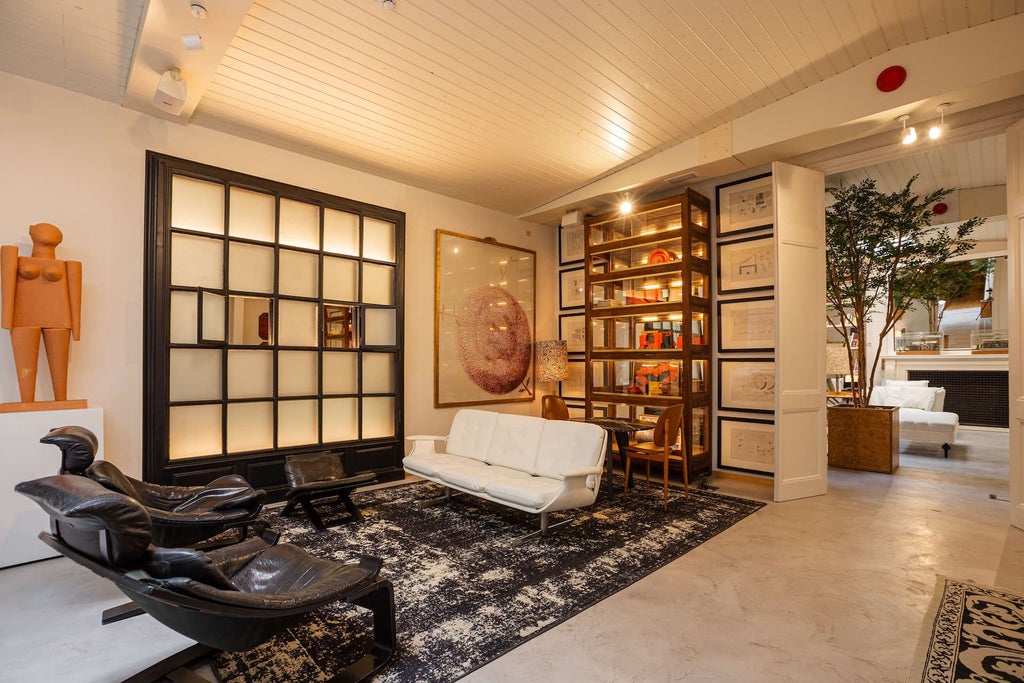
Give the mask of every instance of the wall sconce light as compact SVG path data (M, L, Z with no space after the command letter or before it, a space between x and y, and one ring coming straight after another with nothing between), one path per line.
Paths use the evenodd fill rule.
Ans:
M628 214L632 212L633 208L633 203L628 193L626 193L624 200L620 203L619 207L620 213L624 214Z
M940 115L940 122L931 126L928 132L929 138L933 140L939 139L947 129L946 125L944 123L944 115L946 110L949 106L949 103L942 103L936 108Z
M901 138L902 144L907 145L911 144L917 140L917 134L915 128L912 126L908 127L907 122L910 118L910 116L905 114L898 117L896 120L902 124Z

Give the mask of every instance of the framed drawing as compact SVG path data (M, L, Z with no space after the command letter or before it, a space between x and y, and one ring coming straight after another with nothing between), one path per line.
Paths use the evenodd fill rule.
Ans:
M774 297L761 297L718 302L718 351L770 351L774 349L776 329Z
M754 231L773 227L773 185L771 173L752 178L716 186L717 235L720 237Z
M773 236L742 239L728 242L722 242L717 245L718 290L719 294L744 292L769 289L773 288L775 277L775 257Z
M534 251L443 230L436 230L434 377L434 407L444 407L533 400L533 347L535 323L535 281L536 255Z
M559 229L559 264L563 266L576 263L581 263L584 259L584 224L580 223L575 225L566 226Z
M586 379L585 372L586 364L583 359L569 359L568 364L568 378L559 383L559 394L563 399L570 400L585 400L586 396Z
M733 360L719 358L719 380L718 402L719 410L728 410L746 412L762 412L773 413L775 409L775 367L773 359L766 358Z
M560 298L560 308L565 309L582 308L585 304L585 272L583 268L574 268L576 269L565 270L560 272L560 284L559 288Z
M581 313L559 314L559 339L567 342L567 351L571 354L585 352L585 333L586 329L585 314Z
M775 446L775 426L771 420L759 420L725 417L718 417L718 467L754 473L763 473L774 474Z

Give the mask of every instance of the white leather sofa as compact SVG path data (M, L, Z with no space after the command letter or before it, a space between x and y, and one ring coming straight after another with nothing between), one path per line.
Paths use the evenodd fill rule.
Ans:
M416 435L407 437L414 445L404 460L404 468L409 473L446 486L444 501L449 499L452 489L531 513L540 514L541 535L548 532L548 513L592 504L597 496L606 450L606 432L601 427L586 423L554 420L473 409L462 409L457 412L447 436ZM435 449L438 441L444 444L443 453Z
M927 381L903 382L894 382L890 380L884 385L875 387L870 400L871 405L900 406L899 417L900 438L910 440L941 444L944 456L948 458L951 444L955 443L959 427L958 414L943 411L946 392L944 388L926 386Z

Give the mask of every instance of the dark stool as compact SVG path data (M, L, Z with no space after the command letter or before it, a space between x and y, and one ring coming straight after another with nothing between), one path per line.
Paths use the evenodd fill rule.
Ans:
M362 516L350 497L351 491L358 487L376 482L376 475L371 472L358 473L350 476L345 470L339 454L327 452L286 456L285 471L289 487L286 497L287 504L282 512L283 516L291 514L298 503L317 529L322 530L327 527L314 505L326 498L336 496L335 503L341 502L348 512L348 516L333 521L331 526L361 520Z

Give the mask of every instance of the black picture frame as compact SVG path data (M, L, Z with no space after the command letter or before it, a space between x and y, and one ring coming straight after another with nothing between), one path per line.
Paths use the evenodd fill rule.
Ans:
M559 265L562 266L583 263L585 256L585 227L583 223L559 227Z
M718 416L717 421L717 438L716 461L718 469L762 475L774 476L774 450L776 446L774 442L774 421L770 420L725 416ZM762 428L754 431L761 433L772 432L771 443L772 451L771 464L757 463L763 456L744 460L732 452L733 441L724 434L725 423L758 425ZM751 466L746 467L736 464L738 462L744 462ZM763 426L772 426L771 430L764 429ZM752 465L761 465L758 468Z
M571 357L584 354L586 350L585 334L586 332L586 320L585 313L581 312L577 313L569 313L559 314L559 334L558 339L567 342L567 351ZM570 322L579 324L570 324Z
M585 269L581 267L559 271L559 302L561 310L581 309L585 307ZM578 291L572 291L578 286Z
M719 358L717 370L718 394L718 411L774 414L775 410L775 358L758 357L756 358ZM760 365L763 367L738 367L743 365L752 366ZM727 372L726 367L734 368Z
M716 236L720 238L768 229L774 226L772 186L772 174L769 172L719 185L715 187ZM742 220L732 214L737 202L749 200L750 204L748 209L752 214L749 219Z
M774 290L775 276L774 235L762 235L720 242L716 245L717 294L727 294ZM740 253L732 254L745 246L746 255ZM723 266L729 270L723 273Z
M774 302L774 296L764 296L726 300L718 300L717 305L716 323L717 327L717 348L720 353L739 352L767 352L774 351L775 326L774 305L771 306L772 310L771 325L771 344L744 346L735 344L733 335L727 335L730 331L728 309L735 307L748 306L761 302ZM748 325L753 322L748 319ZM761 338L767 339L767 336Z

